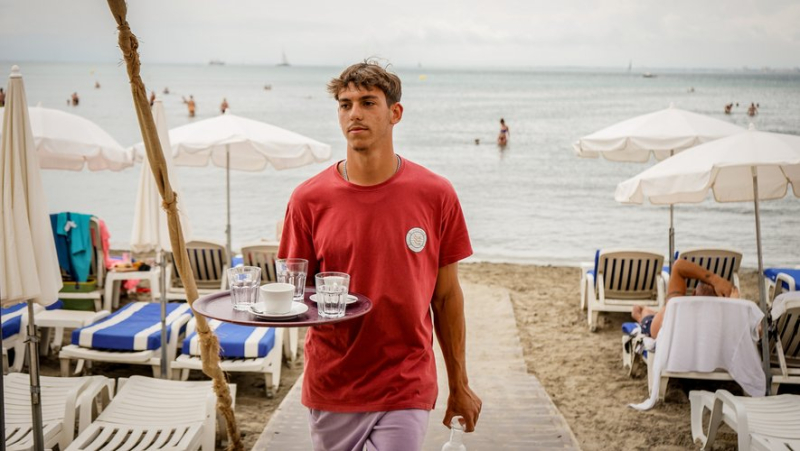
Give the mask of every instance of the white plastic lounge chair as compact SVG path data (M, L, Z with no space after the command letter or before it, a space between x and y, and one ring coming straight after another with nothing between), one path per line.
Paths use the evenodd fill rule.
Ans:
M79 360L76 372L81 370L81 360L151 365L155 377L160 373L161 353L161 307L159 303L135 302L127 305L113 314L96 323L73 331L70 345L63 347L59 353L62 377L69 374L71 360ZM177 346L185 331L185 327L191 318L191 309L187 303L168 303L167 308L167 362L172 362L177 354Z
M245 245L242 248L243 262L245 266L255 266L262 268L262 284L277 281L275 270L275 261L277 258L279 243L258 242L253 244ZM283 328L284 338L283 336L284 355L291 364L296 360L298 347L298 328ZM284 221L279 221L278 224L282 225Z
M137 376L127 379L119 378L117 394L109 405L92 424L78 436L66 450L70 451L87 450L132 450L195 450L214 451L216 421L215 398L211 381L190 382L163 380ZM231 386L233 396L236 386Z
M742 256L741 252L729 249L719 248L695 248L680 252L678 258L686 260L696 264L701 267L706 269L730 282L738 289L740 289L739 278L738 272L741 264ZM687 295L692 295L698 283L697 279L687 279ZM665 284L668 284L669 274L665 273Z
M711 449L715 441L719 426L724 422L738 434L738 451L761 450L800 450L800 395L784 395L754 398L735 396L725 390L717 390L716 394L706 391L690 391L692 437L695 442L700 441L705 449ZM710 414L708 432L704 434L702 422L707 410Z
M190 265L194 274L195 280L199 295L211 294L226 288L227 284L227 278L226 271L229 267L230 260L224 245L208 241L193 240L185 243ZM171 254L167 254L171 262L167 268L167 300L186 300L186 295Z
M778 296L783 293L789 291L800 291L800 267L796 268L768 268L764 270L764 277L768 283L769 287L773 289L772 293L771 302Z
M28 316L27 303L23 302L0 310L0 319L2 323L3 368L4 375L8 370L18 372L22 369L26 356L24 340L28 323ZM14 354L14 359L9 366L7 350L13 350ZM43 310L42 306L34 304L34 312Z
M90 220L90 232L93 244L92 249L92 253L91 264L89 272L89 281L96 283L90 291L74 290L75 284L68 273L62 268L61 272L65 285L59 293L59 298L63 300L76 299L89 299L93 301L95 311L100 311L102 308L102 299L104 292L105 271L106 272L99 221L95 216Z
M79 433L89 425L95 402L100 402L103 408L113 396L114 388L114 380L101 376L67 378L40 376L44 446L48 449L58 445L59 449L65 449L73 440L76 426ZM34 450L34 441L31 415L30 380L28 374L12 373L3 378L5 418L5 441L7 451Z
M646 358L650 396L645 402L630 406L640 410L649 410L659 401L664 399L669 378L680 378L722 380L735 380L750 396L764 396L766 389L766 381L756 343L758 339L758 327L764 315L755 303L747 300L716 297L693 296L672 298L667 304L662 327L655 342L655 349L649 351Z
M779 386L783 384L800 384L800 291L785 292L776 298L771 311L774 329L774 334L771 334L770 340L772 381L770 391L772 395L777 394Z
M585 287L588 323L591 331L596 331L600 312L631 312L634 305L643 305L661 307L664 303L664 287L662 277L663 256L651 252L632 250L608 250L597 252L595 270L586 272L584 283Z
M220 322L216 320L209 320L209 325L218 337L220 345L220 368L226 372L252 372L264 374L265 386L267 397L273 397L270 388L275 392L279 388L282 359L282 346L283 334L280 329L265 327L252 327ZM187 380L190 370L202 370L200 355L199 337L195 331L195 320L192 319L187 328L187 337L183 340L182 353L172 365L172 369L181 369L181 380Z

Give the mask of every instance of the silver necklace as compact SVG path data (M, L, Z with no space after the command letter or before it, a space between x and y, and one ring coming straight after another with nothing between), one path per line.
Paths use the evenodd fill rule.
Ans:
M347 181L349 181L349 179L347 171L347 160L345 160L343 166L343 178ZM396 161L397 161L395 173L396 174L399 170L401 166L401 160L399 156L400 155L396 155Z

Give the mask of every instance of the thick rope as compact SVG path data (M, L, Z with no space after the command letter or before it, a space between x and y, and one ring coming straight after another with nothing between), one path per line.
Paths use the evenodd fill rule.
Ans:
M187 296L190 307L198 297L195 279L189 262L177 207L177 196L171 188L165 160L151 111L146 89L140 76L140 62L138 52L138 41L131 31L126 19L127 7L124 0L108 0L109 7L117 23L119 46L124 56L129 77L139 125L150 166L162 199L162 205L167 215L171 245L176 266ZM227 383L219 364L219 343L204 317L194 312L201 346L201 358L204 373L213 379L213 385L217 398L217 410L225 417L229 445L227 449L239 451L244 449L232 407L232 401Z

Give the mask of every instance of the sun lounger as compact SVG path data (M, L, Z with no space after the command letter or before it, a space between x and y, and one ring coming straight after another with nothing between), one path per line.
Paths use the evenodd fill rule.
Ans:
M736 396L725 390L719 390L715 393L704 391L690 391L692 437L695 442L700 441L705 449L712 449L719 427L723 422L738 434L738 451L761 450L800 450L800 395L784 395L755 398ZM710 413L708 432L704 434L703 419L706 412Z
M634 250L608 250L596 252L595 269L586 271L583 280L585 299L581 297L588 310L588 321L591 332L596 330L600 312L631 312L634 305L642 305L661 307L664 303L664 287L661 274L663 263L663 256L650 252Z
M682 378L720 380L735 380L750 396L764 396L766 389L766 381L756 343L758 339L758 327L763 315L755 303L747 300L726 298L693 296L672 298L667 305L663 325L653 348L646 355L650 396L645 402L630 406L642 410L647 410L653 407L658 400L663 400L666 393L669 378Z
M772 394L777 394L780 384L800 384L800 291L792 291L780 295L774 300L771 312L773 325L770 336L771 364L772 381L770 390Z
M678 258L686 260L696 264L702 267L730 282L738 289L740 288L738 271L739 273L742 257L741 252L729 249L719 248L695 248L683 251L679 253ZM689 296L693 294L698 282L696 279L688 279L686 295ZM665 276L665 284L668 284L668 273Z
M199 295L211 294L225 289L227 285L226 271L229 267L230 260L224 245L208 241L193 240L186 243L186 248L190 265L192 269ZM167 300L186 300L186 294L171 254L168 254L169 261L166 278L167 282Z
M252 372L264 374L267 397L272 397L271 389L276 392L279 387L282 361L282 347L283 333L280 329L265 327L252 327L220 322L216 320L210 320L209 325L218 337L220 345L220 366L224 372ZM187 380L190 370L202 370L200 355L199 337L195 331L195 322L193 318L187 329L187 337L183 340L182 353L172 365L172 369L181 369L181 380Z
M3 370L4 374L9 370L16 372L21 371L26 358L24 338L26 334L28 316L27 303L23 302L7 308L3 308L0 312L0 318L2 322ZM9 368L8 355L8 350L13 350L13 359ZM39 311L43 310L39 304L34 305L35 310Z
M58 445L59 449L65 449L73 440L76 427L79 433L89 425L95 402L100 402L101 407L107 405L114 392L114 380L101 376L79 377L67 378L40 376L41 399L44 443L45 448L51 448ZM7 451L34 450L34 440L32 427L30 383L29 374L13 373L3 377L5 420L5 441Z
M764 270L764 276L768 282L769 285L774 288L772 297L773 299L782 293L788 291L800 291L800 268L768 268Z
M71 360L79 360L77 371L81 368L80 360L152 365L155 376L160 373L161 324L161 307L159 303L133 302L97 323L72 331L72 344L62 348L59 354L61 361L61 372L64 377L69 374ZM177 354L177 346L192 315L190 307L184 303L168 303L167 308L167 361L172 362Z
M242 246L243 262L245 266L256 266L262 269L262 284L273 282L277 282L275 262L277 258L278 248L278 242L260 242ZM283 328L284 338L283 336L284 355L290 363L296 361L298 346L298 328ZM278 224L282 225L283 221L279 221Z
M163 380L137 376L126 379L119 379L117 395L97 419L72 442L67 451L107 449L164 450L195 450L214 451L216 420L215 397L211 381L190 382ZM235 386L231 386L231 394L235 397Z

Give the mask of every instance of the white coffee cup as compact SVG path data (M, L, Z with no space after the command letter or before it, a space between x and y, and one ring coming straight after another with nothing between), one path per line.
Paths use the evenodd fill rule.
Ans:
M291 311L294 291L294 285L287 283L271 283L260 286L260 297L264 313L277 314L283 314Z

